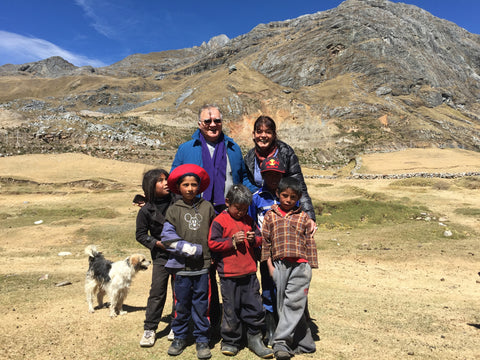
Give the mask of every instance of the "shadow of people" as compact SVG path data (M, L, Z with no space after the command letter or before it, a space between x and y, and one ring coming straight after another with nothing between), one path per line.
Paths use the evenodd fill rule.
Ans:
M311 331L312 337L315 342L320 340L319 333L319 329L316 323L316 319L310 317L307 321L309 327Z
M123 310L127 312L127 313L141 311L146 311L146 307L140 307L132 306L124 304L123 305Z

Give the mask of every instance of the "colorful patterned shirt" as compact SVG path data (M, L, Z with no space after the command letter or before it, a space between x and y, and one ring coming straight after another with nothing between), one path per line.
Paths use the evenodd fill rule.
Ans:
M316 245L314 239L308 231L309 216L299 208L295 208L283 216L279 210L279 205L273 204L271 210L266 213L263 223L262 230L263 241L261 261L265 261L270 257L274 260L286 258L302 259L306 259L312 268L318 268L318 263Z

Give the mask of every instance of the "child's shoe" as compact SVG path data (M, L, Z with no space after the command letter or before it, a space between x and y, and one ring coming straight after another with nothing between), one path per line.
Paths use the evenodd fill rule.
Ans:
M186 347L186 340L177 338L175 338L172 343L167 352L169 354L167 355L175 356L180 355Z
M235 346L223 343L222 342L221 349L222 354L229 356L233 356L237 355L238 351L238 348Z
M248 348L258 356L264 359L273 358L274 355L273 350L265 346L262 340L262 337L261 333L260 333L253 335L247 333L247 344Z
M273 338L276 328L277 322L276 324L275 315L271 312L267 311L265 315L265 323L266 331L265 338L264 340L269 348L272 348L273 344Z
M143 347L151 347L154 345L155 341L156 335L154 330L145 330L142 337L140 341L140 346Z
M282 350L277 350L279 351L275 351L275 358L278 360L287 360L291 359L291 356L289 352Z
M200 359L209 359L211 356L211 352L208 343L196 343L197 358Z

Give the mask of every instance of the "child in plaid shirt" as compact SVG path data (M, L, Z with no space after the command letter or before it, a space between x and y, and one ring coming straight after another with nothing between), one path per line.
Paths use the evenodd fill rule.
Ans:
M279 319L273 339L273 347L275 358L285 360L289 359L296 353L313 353L317 349L304 313L307 302L308 291L312 275L312 268L317 268L318 264L316 246L312 235L308 230L309 216L296 205L302 193L300 185L294 178L282 178L278 186L277 193L280 205L273 204L271 210L266 213L263 223L262 232L263 240L261 261L266 261L276 286L277 294L277 308Z

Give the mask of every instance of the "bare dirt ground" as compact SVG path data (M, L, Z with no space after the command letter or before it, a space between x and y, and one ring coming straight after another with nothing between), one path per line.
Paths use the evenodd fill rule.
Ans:
M120 260L134 252L148 253L134 238L135 219L138 209L130 204L134 194L139 193L142 173L150 166L94 158L76 154L34 155L0 158L0 179L15 178L0 183L0 294L0 357L11 359L166 359L168 324L166 320L160 324L157 342L153 348L143 349L138 345L143 329L144 312L151 276L150 270L137 274L126 302L127 314L113 319L108 318L108 309L101 309L92 314L88 314L83 287L88 258L82 253L85 246L94 242L111 260ZM380 194L392 200L425 205L436 219L426 228L417 221L408 226L391 224L382 227L323 230L315 234L321 265L315 271L308 300L317 342L317 353L310 355L298 355L295 359L479 359L480 314L479 309L480 281L480 215L459 215L457 208L479 209L480 191L456 186L453 180L447 180L449 189L391 186L392 180L320 180L308 179L309 192L315 201L339 201L359 197L361 193ZM463 152L418 152L395 153L380 160L374 155L363 157L363 164L369 173L426 171L445 170L479 171L479 153ZM444 238L440 219L457 234L450 238ZM236 359L255 359L254 355L245 349L238 354ZM180 358L195 358L194 346L189 346ZM212 350L213 359L223 359L218 342ZM61 251L71 252L66 256L58 256ZM55 286L63 282L71 283L64 286ZM164 314L170 311L168 302ZM47 274L49 279L39 280Z

